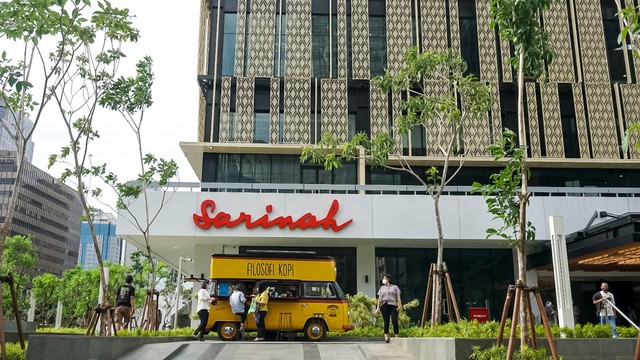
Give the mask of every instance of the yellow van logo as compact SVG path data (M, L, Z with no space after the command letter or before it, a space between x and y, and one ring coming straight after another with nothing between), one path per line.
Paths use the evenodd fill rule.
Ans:
M331 305L327 306L327 313L329 317L337 317L337 312L339 308L337 305Z

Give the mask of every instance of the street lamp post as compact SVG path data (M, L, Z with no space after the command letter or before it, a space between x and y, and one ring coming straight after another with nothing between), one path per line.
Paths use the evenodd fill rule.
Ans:
M185 261L194 261L189 257L184 257L180 256L179 261L176 289L176 306L174 318L174 324L173 329L177 329L178 315L179 308L180 302L180 288L182 284L181 277L182 279L182 273L181 275L182 267L182 262Z

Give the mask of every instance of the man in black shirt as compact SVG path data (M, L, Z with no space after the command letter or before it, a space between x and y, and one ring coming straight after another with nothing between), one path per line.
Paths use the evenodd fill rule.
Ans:
M127 285L120 286L116 294L115 301L116 306L115 315L116 328L119 330L123 329L128 329L131 316L135 310L135 304L134 300L135 294L135 288L131 284L133 280L133 276L128 275L125 280ZM124 320L124 323L121 321Z

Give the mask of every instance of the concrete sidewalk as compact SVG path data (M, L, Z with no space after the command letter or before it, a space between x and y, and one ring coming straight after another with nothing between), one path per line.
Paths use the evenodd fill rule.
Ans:
M183 359L194 360L198 359L245 360L256 356L263 360L303 359L308 360L358 360L362 359L375 360L402 359L416 359L392 341L389 345L382 342L358 342L354 343L336 342L311 343L305 342L292 342L288 343L278 342L223 342L219 341L189 342L179 342L159 344L151 344L145 345L122 357L118 360L144 360Z

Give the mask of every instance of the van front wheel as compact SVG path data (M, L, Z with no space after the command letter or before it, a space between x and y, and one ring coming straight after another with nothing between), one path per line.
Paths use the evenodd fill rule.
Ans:
M232 322L223 322L218 326L218 330L217 332L220 339L224 341L230 341L235 340L238 334L238 328L236 323Z
M306 325L304 331L305 338L309 341L319 341L323 339L326 334L325 326L322 321L309 321Z

